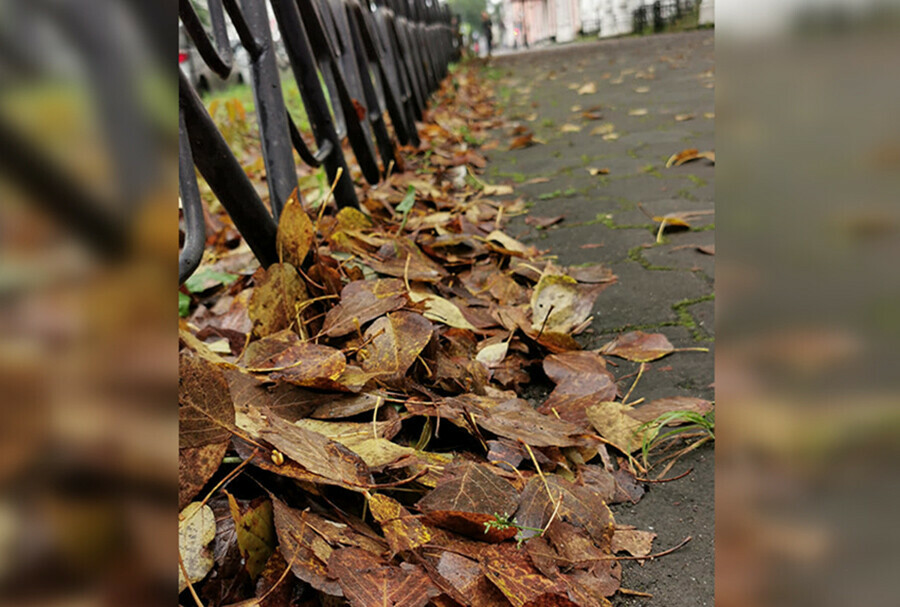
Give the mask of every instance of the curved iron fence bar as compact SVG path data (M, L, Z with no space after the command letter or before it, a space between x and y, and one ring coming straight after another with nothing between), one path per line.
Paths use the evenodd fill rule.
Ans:
M227 38L227 33L221 4L221 0L210 0L208 4L211 23L215 40L215 48L209 38L190 0L179 0L179 17L186 31L194 43L201 57L208 67L221 78L228 78L233 68L233 57L232 50Z
M269 192L269 211L240 165L183 72L179 70L179 113L182 156L180 160L180 191L184 210L186 238L179 260L179 278L182 282L198 267L205 237L200 196L192 166L200 171L263 266L276 262L275 236L280 209L298 185L292 147L307 166L324 166L330 182L337 180L334 195L338 207L358 207L358 200L341 144L345 135L365 179L375 185L398 159L397 143L420 145L415 121L422 118L427 99L447 73L448 63L460 55L456 37L452 31L450 11L435 0L382 0L374 7L364 0L208 0L211 40L189 0L178 0L181 22L207 66L224 79L235 69L225 12L250 58L251 78ZM287 110L281 90L281 79L269 23L266 1L271 8L316 141L317 151L311 151ZM388 130L385 112L390 116L392 135Z
M204 107L197 93L190 85L183 71L179 70L179 110L183 115L194 163L230 216L253 252L262 265L267 266L277 261L275 241L276 231L275 221ZM194 179L193 170L180 173L179 180Z
M185 241L179 257L179 284L185 281L199 266L205 246L206 231L200 194L196 179L194 175L194 164L183 111L179 108L179 171L182 177L179 181L179 194L184 214L185 228Z
M341 138L338 133L319 81L315 57L296 2L292 0L272 0L273 11L285 44L285 49L307 113L313 133L320 151L325 149L327 141L332 150L326 154L323 161L329 181L333 183L337 177L339 168L341 172L334 193L335 199L339 207L358 207L358 202L348 167L341 148Z
M290 131L290 135L293 146L302 160L308 165L317 168L321 166L324 161L334 149L330 140L324 140L319 148L315 153L310 150L293 120L289 115L288 117L288 123Z
M251 79L259 125L263 156L266 172L266 179L270 195L270 205L277 221L284 204L298 186L297 175L292 153L292 147L287 120L287 112L282 91L281 80L275 56L275 50L270 30L268 15L265 3L257 0L241 0L242 12L252 35L259 45L255 52L250 53Z

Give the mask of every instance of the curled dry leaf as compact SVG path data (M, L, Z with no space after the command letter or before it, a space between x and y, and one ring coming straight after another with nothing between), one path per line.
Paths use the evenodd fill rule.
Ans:
M586 169L591 176L606 175L610 173L610 170L607 168L597 168L591 167Z
M535 287L531 298L532 318L532 330L536 332L561 333L569 333L588 319L597 296L611 283L593 284L582 284L568 275L545 273Z
M669 168L673 166L679 166L688 162L705 158L715 164L715 155L713 151L700 152L695 148L689 148L672 155L667 161L665 167Z
M507 354L509 347L509 341L504 341L487 345L479 350L476 356L476 360L484 364L489 368L493 368L500 365Z
M577 89L577 95L585 95L592 94L596 93L597 89L595 82L589 82Z
M388 312L401 308L408 301L403 281L398 279L380 279L371 281L361 280L351 282L342 289L340 303L327 312L322 331L329 337L339 337L355 331L362 325Z
M410 290L409 293L410 300L416 303L425 301L425 310L423 314L425 318L436 321L451 327L462 329L466 329L477 332L479 330L466 319L458 306L450 301L437 295L421 290Z
M568 123L564 123L559 129L561 133L572 133L579 132L583 129L581 126Z
M525 223L540 229L546 228L564 220L564 215L560 215L548 217L543 217L531 215L529 214L525 219Z
M650 334L639 331L633 331L622 335L604 345L599 351L603 354L615 356L636 362L649 362L661 358L674 351L674 347L664 335L659 333Z
M514 190L512 186L508 185L498 185L484 184L482 192L485 196L501 196L513 194Z
M191 584L199 582L209 573L214 563L213 555L209 545L214 540L216 532L215 517L211 508L207 505L202 505L198 502L192 502L179 514L179 552L181 560L187 573L187 580L179 565L179 593L187 587L189 580Z

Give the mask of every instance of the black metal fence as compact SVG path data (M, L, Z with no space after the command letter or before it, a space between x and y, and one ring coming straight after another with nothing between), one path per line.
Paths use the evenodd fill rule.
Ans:
M428 98L446 74L450 62L458 58L460 51L448 7L435 0L375 0L375 4L354 0L206 0L210 37L195 9L196 0L179 0L179 18L205 64L217 75L226 79L235 67L226 21L228 17L250 59L250 84L253 89L270 204L265 206L183 71L179 75L179 187L184 215L185 239L179 259L179 279L182 283L200 264L206 237L202 207L194 166L200 172L263 266L276 262L275 235L279 212L298 184L292 149L311 167L323 166L331 183L337 179L334 195L339 207L359 205L341 143L346 137L365 179L374 185L397 165L397 143L419 145L415 121L420 120ZM316 141L316 150L309 149L286 108L270 27L267 3L276 23ZM390 117L391 131L386 124L385 112Z
M633 20L633 32L639 34L644 32L650 26L655 33L664 30L667 25L674 24L688 14L695 10L695 3L691 0L671 0L665 1L657 0L651 4L638 7L632 14Z

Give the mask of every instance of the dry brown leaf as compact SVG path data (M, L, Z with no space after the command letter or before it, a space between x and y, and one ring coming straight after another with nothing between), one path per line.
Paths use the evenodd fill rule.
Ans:
M296 425L273 414L267 414L265 426L259 430L258 436L271 444L281 453L312 473L353 488L365 486L371 481L367 465L359 456L340 443L331 440L321 434Z
M674 347L664 335L659 333L650 334L639 331L634 331L623 334L606 344L600 349L600 353L615 356L636 362L649 362L661 358L674 351Z
M529 480L522 493L516 519L519 525L536 529L542 529L547 525L555 510L558 519L585 530L601 551L608 552L614 528L614 520L611 512L603 501L601 496L588 487L577 485L553 473L542 480L537 474ZM535 536L539 533L531 529L521 529L517 539L527 539Z
M357 548L342 548L333 552L328 561L328 572L332 577L337 578L344 595L352 607L423 607L439 592L422 569L407 563L397 566L389 564L370 552Z
M518 500L518 493L510 483L490 470L488 466L466 461L448 468L437 486L416 504L422 512L426 513L426 520L432 524L461 534L488 541L497 542L512 537L517 533L515 529L486 529L485 523L494 519L494 513L514 513Z
M485 550L481 563L484 574L506 597L514 607L524 607L529 604L535 607L540 605L565 607L578 607L566 598L566 587L561 579L550 580L536 569L524 552L509 544L500 544Z
M342 596L343 592L338 582L328 575L327 563L333 551L332 547L318 531L330 523L324 519L311 513L298 511L289 507L280 500L273 498L274 523L281 551L291 555L291 570L296 577L320 591L333 596Z
M557 415L563 419L584 426L588 424L585 408L597 402L615 399L617 390L614 376L606 368L605 360L598 354L588 351L579 351L549 355L544 359L543 366L545 374L556 383L556 387L538 409L540 413Z
M613 533L612 542L612 553L626 552L635 557L643 557L650 554L652 547L652 543L657 534L653 532L634 529L617 527Z
M198 492L203 488L219 467L229 444L227 440L222 442L207 444L199 447L183 448L179 450L179 509L183 509Z
M607 168L595 168L591 167L586 169L591 176L606 175L610 173L610 170Z
M363 371L391 377L403 376L430 340L433 330L431 323L420 314L406 311L397 311L376 320L367 330L364 335L364 341L368 344L358 353Z
M328 311L322 330L328 337L339 337L355 331L362 325L386 313L403 307L408 301L403 281L398 279L379 279L377 280L357 280L346 285L342 290L340 303Z
M297 305L307 299L307 291L304 283L294 266L287 263L271 265L264 273L262 278L256 286L250 299L248 312L253 324L253 334L258 337L263 337L290 327L296 321Z
M368 497L368 504L373 517L380 525L393 552L397 553L417 548L431 541L432 533L418 518L411 515L408 510L395 500L387 496L379 494L373 494Z
M447 551L442 553L437 566L438 573L453 586L456 591L466 598L470 607L501 607L509 604L501 591L487 579L477 561L455 553Z
M579 132L583 129L581 126L568 123L564 123L560 128L560 132L565 133L570 133Z
M546 217L528 215L525 219L526 224L540 229L544 229L563 221L565 215L561 215Z
M579 95L585 95L592 94L596 93L597 89L595 82L589 82L578 88L577 93Z
M179 448L194 447L226 442L230 439L235 420L235 412L227 380L221 368L206 359L183 351L179 358Z
M530 147L536 143L533 134L529 133L524 135L519 136L513 139L508 148L510 151Z

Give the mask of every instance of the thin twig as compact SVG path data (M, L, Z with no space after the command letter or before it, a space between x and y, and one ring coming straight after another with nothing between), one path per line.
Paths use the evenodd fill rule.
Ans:
M689 474L693 471L693 467L688 469L688 470L681 474L672 478L664 479L659 478L655 479L651 479L636 477L635 478L636 481L648 483L664 483L674 481L683 478Z
M184 577L191 595L196 603L197 607L204 607L204 606L195 590L192 585L191 581L184 564L180 549L179 550L179 566Z
M653 594L640 591L628 589L620 587L618 590L618 593L626 595L642 597L647 598L652 598Z
M203 499L200 504L201 507L207 503L214 493L236 477L241 471L245 467L259 454L259 447L252 452L250 456L229 473L214 486Z
M642 362L639 369L636 377L631 387L621 401L624 406L628 399L638 383L641 378L644 371L646 363Z
M274 583L262 596L257 599L259 605L262 605L264 601L277 587L285 578L290 571L299 550L299 547L295 550L293 555L288 563L286 568L279 578Z
M678 550L692 540L692 536L688 536L675 546L659 553L643 556L612 556L601 560L652 560L672 553Z

